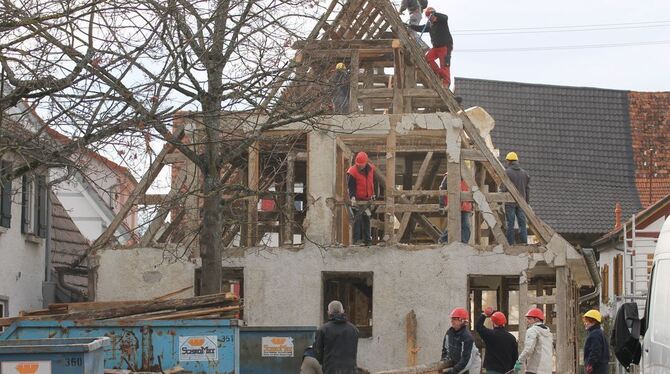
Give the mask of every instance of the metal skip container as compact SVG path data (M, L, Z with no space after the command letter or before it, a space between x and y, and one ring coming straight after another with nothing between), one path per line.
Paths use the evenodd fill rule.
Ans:
M104 374L104 349L110 347L110 338L98 338L47 339L11 340L0 341L0 374Z
M63 338L108 337L111 343L104 350L104 369L125 369L133 371L159 372L178 366L189 372L197 374L225 374L239 373L239 333L238 320L219 319L221 320L162 320L82 321L17 321L0 335L0 340Z
M314 342L316 327L242 327L240 331L240 374L292 374L299 373L305 348Z

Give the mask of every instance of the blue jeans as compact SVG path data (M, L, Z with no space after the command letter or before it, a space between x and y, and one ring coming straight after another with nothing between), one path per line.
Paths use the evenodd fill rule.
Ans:
M527 235L526 219L525 214L521 208L516 204L505 204L505 209L507 225L507 239L510 245L515 243L515 229L514 231L515 224L515 217L518 223L520 240L522 244L527 244Z
M471 233L470 224L470 218L473 212L461 211L461 241L464 243L468 243L470 238ZM438 241L440 243L448 243L448 229L445 229Z

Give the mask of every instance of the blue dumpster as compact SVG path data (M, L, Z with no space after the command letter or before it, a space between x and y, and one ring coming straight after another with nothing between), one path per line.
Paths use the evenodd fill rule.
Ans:
M179 365L186 371L199 374L214 374L239 373L239 333L238 320L175 320L153 321L17 321L0 335L0 340L62 338L109 337L111 344L104 349L104 367L110 369L128 369L134 371L148 371L159 372Z
M72 339L46 339L12 340L0 341L0 373L5 374L103 374L104 366L103 347L109 347L110 343L109 338L76 338Z
M304 349L313 343L316 327L242 327L240 331L240 374L292 374L299 373Z

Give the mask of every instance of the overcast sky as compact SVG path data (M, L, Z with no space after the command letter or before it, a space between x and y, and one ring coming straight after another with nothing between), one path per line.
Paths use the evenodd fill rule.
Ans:
M450 27L454 38L454 50L452 60L452 74L461 77L548 84L594 87L639 91L670 91L670 0L580 0L545 1L537 0L429 0L429 5L448 15Z

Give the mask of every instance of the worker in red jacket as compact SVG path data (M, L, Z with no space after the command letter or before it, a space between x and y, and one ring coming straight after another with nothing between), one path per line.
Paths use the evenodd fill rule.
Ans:
M471 235L470 222L473 210L473 204L469 201L461 201L461 241L464 243L468 243ZM440 209L443 214L445 208L448 204L448 196L445 195L444 197L440 199ZM448 243L448 231L446 228L438 241L440 243ZM447 173L445 173L439 188L441 190L447 190ZM461 179L460 188L462 192L470 192L469 187L465 181Z
M369 246L372 242L370 227L370 208L366 209L353 205L357 201L367 201L374 200L375 196L374 173L375 168L373 164L369 162L368 155L364 152L359 152L355 158L355 164L347 170L347 180L350 202L351 200L355 219L353 224L354 232L353 239L355 245L363 243Z

